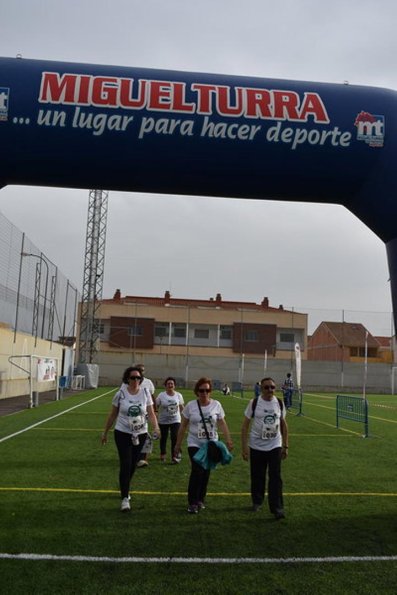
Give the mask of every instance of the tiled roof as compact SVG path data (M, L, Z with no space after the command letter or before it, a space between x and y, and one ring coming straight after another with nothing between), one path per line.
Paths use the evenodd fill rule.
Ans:
M367 329L360 323L338 322L331 322L323 321L320 326L324 325L328 328L335 338L337 342L341 345L352 347L362 347L365 343ZM380 347L378 342L368 331L367 343L368 347Z
M275 307L270 306L267 298L263 299L262 303L258 304L254 302L232 301L223 300L220 294L217 294L216 298L211 298L207 300L201 299L177 298L172 297L168 292L162 297L136 296L127 295L123 296L117 291L112 299L102 299L101 304L142 304L150 306L167 306L165 305L180 307L209 308L217 308L229 310L248 310L278 312L282 311L292 313L292 311L284 310L283 306ZM293 314L298 314L295 310Z
M383 336L377 336L375 337L374 337L378 342L381 347L391 348L391 337Z

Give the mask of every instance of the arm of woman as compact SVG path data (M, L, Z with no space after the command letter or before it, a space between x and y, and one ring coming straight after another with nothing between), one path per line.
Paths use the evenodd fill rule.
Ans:
M282 448L281 455L282 459L286 459L288 455L288 427L286 422L285 419L281 418L280 428L282 439Z
M107 436L108 432L111 428L117 417L118 416L119 408L113 405L112 406L111 411L110 411L105 423L105 427L103 432L101 436L101 442L104 446L107 442Z
M228 426L224 418L222 418L218 420L218 425L222 432L225 438L226 444L229 450L233 450L233 443Z
M180 454L181 448L182 443L189 423L188 419L182 416L182 418L180 426L178 432L177 439L174 452L173 454L174 456L178 456Z
M242 456L245 461L247 461L249 457L248 438L248 433L251 419L244 417L244 420L242 425L241 434L242 452Z
M157 433L158 437L160 433L160 429L159 427L157 418L154 410L154 406L148 405L147 408L147 412L149 420L152 426L153 432Z
M156 404L156 398L154 392L153 392L151 396L152 396L152 399L153 409L156 414L158 410L158 408Z

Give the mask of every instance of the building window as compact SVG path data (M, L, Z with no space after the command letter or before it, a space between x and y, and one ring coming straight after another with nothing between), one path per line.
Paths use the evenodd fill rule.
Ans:
M371 358L373 357L374 358L378 356L377 349L375 348L370 348L370 346L367 350L367 357ZM359 350L359 356L361 357L365 357L365 347L360 347Z
M250 329L252 330L247 330L245 331L244 340L248 342L258 342L258 332L259 331L255 330Z
M186 338L186 325L174 325L173 328L173 333L174 337L179 338Z
M200 329L196 328L195 330L194 328L194 338L197 339L209 339L209 329Z
M128 335L134 337L139 337L143 336L143 330L142 326L141 326L135 325L137 326L133 326L128 329Z
M295 339L294 333L280 333L280 342L283 343L294 343Z
M163 338L168 336L168 332L169 328L168 324L156 324L155 329L155 337Z
M220 339L223 340L231 340L232 338L232 327L228 326L222 326L221 324L220 329Z

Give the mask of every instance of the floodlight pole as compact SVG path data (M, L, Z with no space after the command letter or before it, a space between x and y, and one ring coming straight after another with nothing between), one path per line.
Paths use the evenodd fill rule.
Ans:
M46 268L45 295L44 293L43 298L43 316L42 323L41 338L44 339L44 331L46 310L48 286L49 270L48 262L42 253L40 254L28 253L21 250L21 259L24 257L32 257L37 258L40 262L45 264ZM41 278L41 268L38 273L38 297L40 296ZM37 327L36 332L35 338L37 341Z
M86 241L83 286L80 317L79 340L79 363L93 363L97 356L99 337L99 324L96 316L102 299L107 220L108 200L108 192L101 190L91 190L89 194L89 202L87 220Z

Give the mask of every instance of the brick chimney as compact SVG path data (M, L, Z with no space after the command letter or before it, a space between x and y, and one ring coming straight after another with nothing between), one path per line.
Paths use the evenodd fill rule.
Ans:
M268 297L264 297L261 304L264 309L268 309L269 307L269 301Z
M171 291L167 290L164 295L164 303L166 304L170 304L171 296L170 292Z
M113 297L113 300L117 301L121 301L121 293L120 289L116 289L115 293Z

